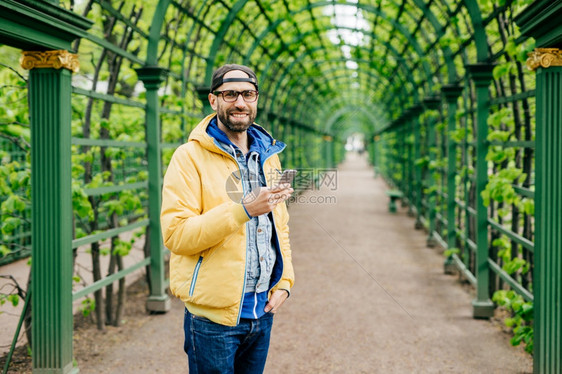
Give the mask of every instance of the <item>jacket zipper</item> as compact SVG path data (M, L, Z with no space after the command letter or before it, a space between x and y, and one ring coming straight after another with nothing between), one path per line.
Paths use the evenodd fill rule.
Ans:
M236 325L240 323L243 301L245 293L246 280L247 264L248 258L247 254L248 250L248 221L245 225L246 232L245 239L246 237L245 259L245 263L243 275L243 285L241 297L239 305L239 310ZM246 192L244 186L244 182L242 179L242 174L240 166L237 159L231 156L234 160L238 168L241 178L242 185L243 191L243 196L246 197Z
M281 248L279 240L279 233L276 227L275 220L273 212L271 212L272 227L275 231L275 235L277 247L280 253L276 253L278 259L279 258L280 259L281 267L281 278L273 285L269 288L268 292L272 289L279 283L282 278L283 271L284 267L284 262ZM285 148L284 146L279 152L276 152L272 154L262 162L262 169L263 171L263 166L267 160L268 159L274 155L279 153L283 151ZM266 186L269 187L267 184L267 177L266 180Z
M194 290L198 274L203 258L203 256L200 256L194 270L190 287L189 292L189 297L192 297L193 295Z

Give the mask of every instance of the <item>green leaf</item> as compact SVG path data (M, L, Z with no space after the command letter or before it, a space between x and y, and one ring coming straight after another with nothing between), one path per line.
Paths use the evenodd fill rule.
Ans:
M127 256L132 248L132 244L129 242L118 240L115 245L114 252L112 252L116 255L123 256Z
M27 209L27 205L25 201L24 202L21 196L13 194L9 196L7 200L2 203L2 212L5 213L10 213L21 212Z
M22 221L20 218L14 217L8 217L2 221L1 230L2 234L7 235L8 235L12 234L14 230L15 230L22 225Z
M510 342L512 346L517 346L521 343L522 339L522 336L520 335L515 335L510 341Z
M534 215L535 209L535 203L533 199L525 198L521 201L522 208L521 206L520 209L521 210L526 214L529 215Z
M499 79L504 76L508 75L511 69L511 63L502 63L504 64L500 64L495 67L494 66L493 73L494 79L498 80Z
M489 133L487 139L490 141L496 141L507 142L509 139L511 134L507 131L494 130Z
M510 248L511 246L509 239L504 235L500 237L493 240L492 243L493 245L498 247L501 248Z
M481 192L481 195L483 199L483 205L487 207L490 205L490 194L488 189L486 189Z
M503 218L507 217L511 213L511 209L508 207L503 207L505 208L498 209L498 211L497 212L499 217Z
M16 190L22 188L26 188L29 186L30 180L30 171L28 170L25 170L21 171L16 171L10 174L10 176L9 180L12 187L12 189Z
M107 214L110 215L114 213L118 215L122 215L124 211L125 206L124 205L121 201L115 200L110 200L105 202L101 205L106 209L107 209Z
M6 245L0 245L0 257L3 257L7 255L12 252Z
M86 298L86 299L82 301L82 314L86 317L93 311L95 310L95 306L96 304L94 299L90 298Z
M515 323L515 319L511 318L507 317L509 318L505 318L504 322L505 326L510 327L511 327L515 326L516 322Z
M19 303L20 298L19 295L15 294L11 294L7 296L7 299L10 303L11 301L12 306L16 307Z
M524 259L516 257L510 261L504 264L503 268L508 274L512 274L519 270L527 263ZM516 304L517 306L520 304Z
M528 314L526 313L532 313L534 308L533 305L533 303L529 302L527 302L523 304L521 310L522 308L522 313Z
M516 55L517 51L517 45L512 37L510 37L504 48L507 53L512 56ZM501 0L499 1L505 3L505 0Z
M425 156L420 158L415 161L415 165L418 166L422 167L426 166L429 162L429 157Z
M82 229L78 227L76 227L75 231L75 235L76 239L81 238L87 236L87 232Z
M458 254L460 253L460 249L456 248L451 248L449 249L448 249L443 252L446 257L449 257L453 255L454 254Z

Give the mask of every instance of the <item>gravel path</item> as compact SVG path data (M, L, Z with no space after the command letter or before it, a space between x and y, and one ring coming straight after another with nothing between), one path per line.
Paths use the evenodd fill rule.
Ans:
M532 359L520 349L509 346L509 336L503 332L497 323L471 319L471 291L454 276L443 275L443 256L436 250L425 247L426 233L413 230L414 222L401 208L397 214L388 214L384 181L373 178L372 170L363 159L351 155L337 173L337 190L309 191L303 197L304 201L291 205L291 237L297 282L291 297L276 316L270 354L266 368L267 374L341 373L532 373ZM83 345L88 336L78 334L76 354L81 373L187 373L186 357L183 352L183 305L174 299L171 311L165 315L147 316L141 313L128 319L124 327L91 337L96 344ZM324 203L310 203L314 199L325 199ZM328 202L332 195L338 203Z

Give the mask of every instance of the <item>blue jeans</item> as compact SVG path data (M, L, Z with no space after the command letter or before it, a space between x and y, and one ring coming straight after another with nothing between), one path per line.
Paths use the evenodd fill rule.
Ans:
M273 318L273 313L267 313L257 320L251 319L240 319L239 326L226 326L215 323L205 318L192 315L185 308L184 325L185 340L184 349L188 356L189 374L259 374L263 373L268 352Z

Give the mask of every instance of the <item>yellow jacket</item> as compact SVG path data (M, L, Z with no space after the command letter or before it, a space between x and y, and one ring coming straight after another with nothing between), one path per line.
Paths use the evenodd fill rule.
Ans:
M164 245L172 252L170 262L170 288L172 293L183 301L190 313L203 317L220 324L234 326L238 324L246 274L246 223L250 220L241 204L233 201L227 194L227 180L239 170L235 159L220 148L205 130L215 114L206 117L191 133L188 141L176 150L170 162L164 178L162 196L161 224ZM269 294L278 289L290 290L294 281L288 226L288 212L285 204L278 204L273 212L273 220L280 251L276 266L280 266L271 278L273 282ZM268 186L272 184L272 177L279 175L282 166L276 153L265 160L263 167ZM273 145L275 141L267 134Z

